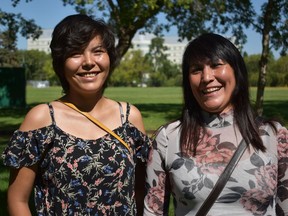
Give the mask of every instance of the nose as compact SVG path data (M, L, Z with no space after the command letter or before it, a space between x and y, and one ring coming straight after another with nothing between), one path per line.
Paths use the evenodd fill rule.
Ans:
M208 65L205 65L203 69L202 76L202 81L205 82L210 82L214 80L214 72L212 68Z
M95 65L95 64L92 57L88 54L87 54L83 56L85 57L84 58L82 66L83 69L88 71L92 69Z

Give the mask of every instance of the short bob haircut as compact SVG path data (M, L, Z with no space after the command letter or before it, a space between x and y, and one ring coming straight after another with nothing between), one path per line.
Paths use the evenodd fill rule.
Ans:
M189 69L194 64L208 64L216 62L220 59L230 65L233 69L236 82L236 85L232 95L231 102L234 108L234 116L236 124L247 144L251 143L252 146L256 148L264 151L265 149L259 134L258 128L258 124L256 120L256 116L252 108L250 101L248 75L244 61L239 51L235 45L223 36L211 33L205 33L188 43L183 56L182 65L183 80L182 81L183 89L184 105L181 118L181 134L180 141L183 149L193 149L193 152L196 153L196 147L200 138L199 135L200 128L204 129L204 122L201 114L202 110L194 96L191 89L189 79Z
M70 57L73 53L77 52L82 52L87 46L91 40L97 36L101 37L103 43L103 47L107 50L110 60L110 68L114 66L116 60L115 37L112 31L104 21L99 19L95 20L90 17L86 15L78 14L68 16L58 23L53 31L52 38L50 46L51 50L52 61L53 67L55 72L59 78L64 92L65 94L69 89L69 85L65 78L64 73L64 66L66 59Z

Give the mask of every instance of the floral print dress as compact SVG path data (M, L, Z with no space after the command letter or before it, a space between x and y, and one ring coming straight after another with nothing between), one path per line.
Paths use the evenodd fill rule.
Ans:
M231 112L219 115L210 115L206 112L205 115L207 133L203 134L204 138L197 148L197 153L195 157L180 154L179 142L180 136L179 121L172 123L165 127L161 128L156 138L156 141L151 152L147 167L147 193L145 199L145 203L144 215L148 216L153 215L167 215L169 208L169 198L173 196L175 215L195 215L198 210L211 191L216 182L229 161L238 145L243 138L233 123L233 113ZM225 216L259 216L265 215L274 216L276 215L281 216L288 215L288 134L287 129L276 123L277 130L276 134L269 125L265 125L261 126L261 137L266 148L266 152L256 151L251 147L247 149L232 174L226 185L216 201L211 208L208 215L214 216L218 215Z
M52 125L28 132L15 131L8 146L2 155L5 165L17 168L28 166L38 163L39 170L36 177L34 194L36 210L38 215L91 215L95 216L106 215L136 215L136 209L134 185L135 177L134 177L136 161L138 159L146 160L149 151L150 143L149 138L132 125L128 120L131 105L127 104L127 113L122 125L113 131L131 146L133 153L131 154L127 148L112 136L108 134L96 140L85 140L69 134L57 127L54 117L52 107L49 103L50 112L52 119Z

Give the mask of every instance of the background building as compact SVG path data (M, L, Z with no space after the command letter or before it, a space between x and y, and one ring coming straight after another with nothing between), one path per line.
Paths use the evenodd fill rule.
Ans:
M42 29L43 33L42 34L37 40L32 40L34 39L30 38L27 40L27 50L36 50L43 51L47 53L50 53L50 47L49 47L53 30L54 29Z
M165 53L170 61L176 64L181 64L182 60L182 56L184 52L185 48L187 44L187 40L182 41L184 42L179 42L177 36L167 36L163 37L164 41L164 45L168 48L165 52ZM151 42L152 39L156 37L155 35L151 34L146 34L144 35L140 34L136 34L132 41L132 49L138 49L142 51L145 54L149 52L149 46Z
M176 64L181 64L183 52L187 43L187 40L182 41L184 42L179 42L177 36L165 36L164 39L164 44L168 49L165 53L170 61ZM36 50L43 51L47 53L50 53L50 49L49 47L53 30L54 29L43 29L43 34L36 40L31 39L33 38L29 38L27 41L27 50ZM134 50L138 49L142 51L144 55L145 54L149 52L149 46L151 42L152 39L156 37L155 35L151 34L139 35L141 34L136 34L132 41L132 45Z

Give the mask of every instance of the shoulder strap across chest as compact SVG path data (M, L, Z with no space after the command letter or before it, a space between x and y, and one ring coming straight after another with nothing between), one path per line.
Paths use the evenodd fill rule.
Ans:
M66 102L59 100L58 101L64 104L78 112L83 115L98 126L104 130L108 133L115 137L121 143L132 153L132 150L128 144L115 133L99 121L95 118L86 112L84 112L78 109L74 104Z

